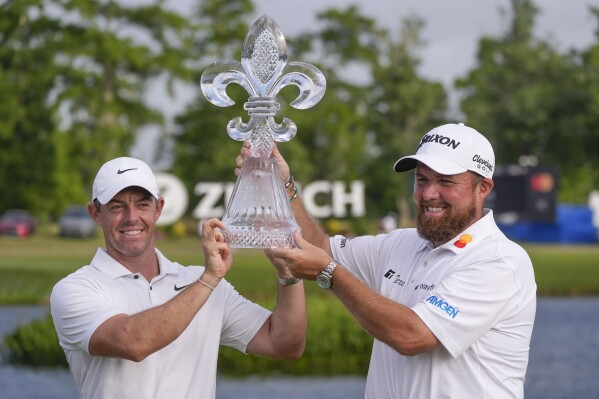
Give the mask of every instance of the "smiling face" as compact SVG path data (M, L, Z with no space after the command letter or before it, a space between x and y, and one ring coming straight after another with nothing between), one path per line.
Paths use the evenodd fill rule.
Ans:
M455 175L442 175L423 164L419 162L415 175L414 198L416 205L417 227L419 235L423 238L431 241L435 247L444 244L481 218L484 201L494 185L492 180L469 171Z
M108 254L123 265L128 266L131 262L142 261L146 259L155 259L154 251L156 222L161 214L164 202L163 198L157 200L147 191L138 187L129 187L116 194L106 205L101 205L98 210L93 202L88 205L88 209L92 218L102 227Z

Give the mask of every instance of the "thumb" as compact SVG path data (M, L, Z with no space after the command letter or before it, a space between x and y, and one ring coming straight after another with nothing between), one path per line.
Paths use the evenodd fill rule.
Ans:
M300 249L303 249L310 244L302 237L300 229L296 229L293 237L295 246Z
M272 152L272 156L275 158L282 158L282 156L279 151L277 146L276 141L273 146Z

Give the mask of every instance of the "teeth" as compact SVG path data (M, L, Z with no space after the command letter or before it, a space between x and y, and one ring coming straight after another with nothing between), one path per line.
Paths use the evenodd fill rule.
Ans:
M427 207L427 210L431 212L441 212L442 210L442 208L438 207Z
M141 233L141 230L135 230L133 231L124 231L123 233L126 235L128 235L132 236L137 235Z

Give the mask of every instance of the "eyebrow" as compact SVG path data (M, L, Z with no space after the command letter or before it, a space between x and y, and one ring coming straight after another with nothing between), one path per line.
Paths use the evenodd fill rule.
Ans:
M149 201L147 200L151 201L153 197L151 194L144 194L143 197L138 200L134 201L136 202ZM106 205L107 205L111 203L127 203L127 201L124 201L112 198Z

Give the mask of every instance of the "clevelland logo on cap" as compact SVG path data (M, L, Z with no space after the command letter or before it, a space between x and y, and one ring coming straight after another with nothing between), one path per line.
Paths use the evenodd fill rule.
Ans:
M493 149L490 143L484 136L474 129L461 124L446 124L438 127L425 134L421 140L415 155L400 158L394 165L395 172L404 172L415 168L418 161L423 163L438 173L445 175L454 175L470 170L477 173L486 178L492 178L495 165L495 158Z
M143 188L149 192L156 198L159 199L159 191L155 176L147 164L138 159L126 157L121 157L106 162L99 170L95 178L93 185L93 189L92 200L97 198L101 204L106 204L117 194L122 190L128 187L135 186Z

